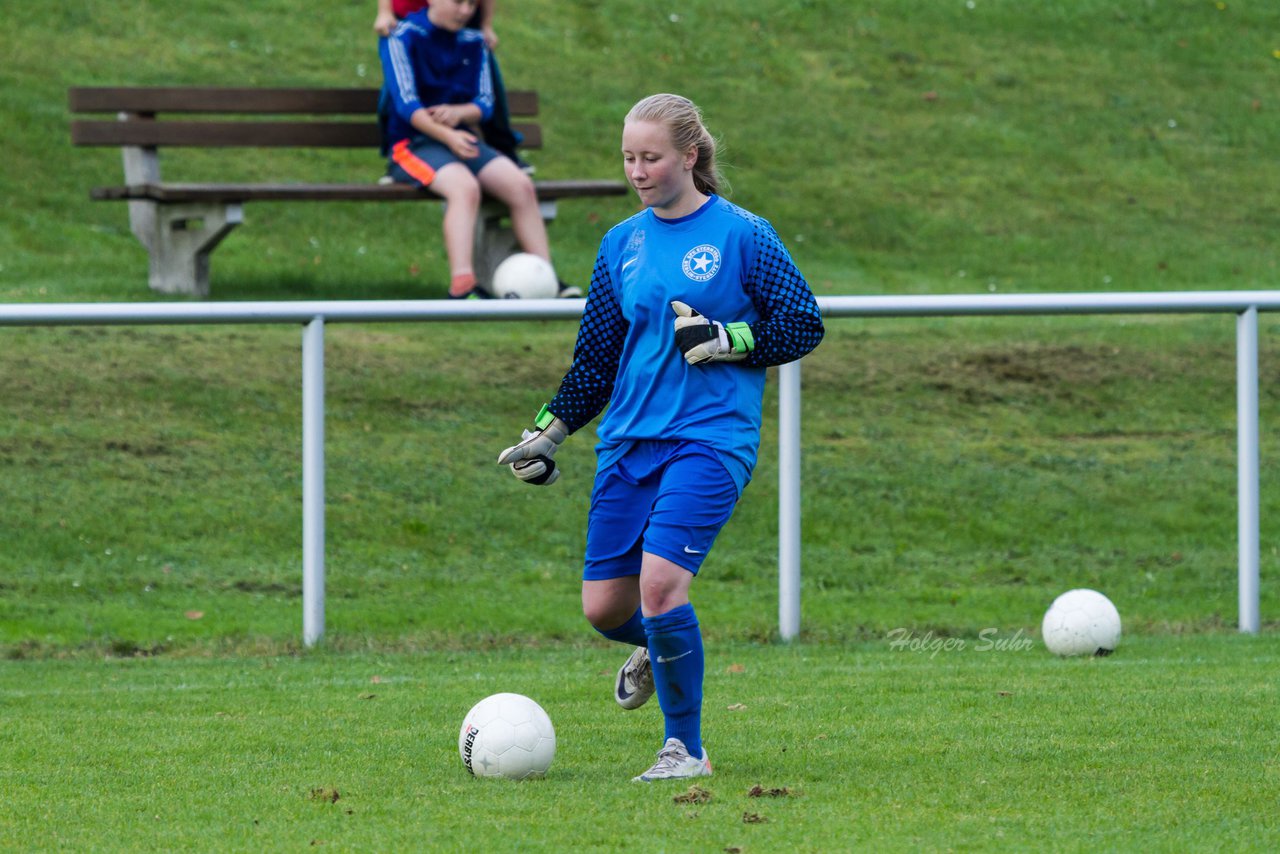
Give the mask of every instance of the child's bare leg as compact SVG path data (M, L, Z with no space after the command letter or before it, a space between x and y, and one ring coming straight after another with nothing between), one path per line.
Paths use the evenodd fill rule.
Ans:
M517 241L524 251L537 255L550 262L549 244L544 221L540 212L535 189L529 177L517 167L515 163L503 156L489 162L478 174L479 181L485 192L506 204L510 210L512 225Z
M443 222L444 242L451 275L450 292L456 296L466 292L474 285L473 249L474 233L481 197L481 187L467 167L460 163L452 163L440 168L430 186L431 190L445 199L445 210Z

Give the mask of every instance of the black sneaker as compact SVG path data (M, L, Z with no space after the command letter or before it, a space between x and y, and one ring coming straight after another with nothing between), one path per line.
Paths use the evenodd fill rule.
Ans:
M447 299L452 300L470 300L493 299L493 295L478 286L474 286L470 291L460 295L456 295L451 292L447 294Z
M581 298L583 294L582 290L576 286L568 284L558 279L558 287L557 298L567 299L572 298Z

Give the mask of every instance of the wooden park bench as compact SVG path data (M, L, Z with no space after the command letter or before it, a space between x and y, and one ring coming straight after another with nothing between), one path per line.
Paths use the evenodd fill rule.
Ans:
M243 218L242 205L252 201L304 202L359 201L443 201L430 191L407 185L378 183L380 133L376 116L378 88L89 87L70 88L71 140L79 146L120 146L124 157L124 185L92 188L91 199L128 201L131 229L150 254L149 285L157 292L209 296L209 254ZM160 149L167 147L208 148L237 147L372 148L369 181L353 183L172 183L161 179ZM493 268L517 247L504 205L492 200L485 202L477 222L475 266L480 281L490 281ZM621 181L583 179L534 181L544 219L553 220L559 199L623 195L627 186ZM507 95L515 129L524 135L523 148L541 147L541 126L528 120L538 114L538 95L531 91L511 91ZM83 114L114 114L109 118L87 117ZM161 119L172 113L183 118Z

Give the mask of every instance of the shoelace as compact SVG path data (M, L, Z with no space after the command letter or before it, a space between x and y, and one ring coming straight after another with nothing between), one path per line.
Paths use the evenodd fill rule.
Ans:
M658 760L650 770L650 773L658 771L672 770L678 767L683 760L689 756L687 752L679 747L675 746L665 747L658 753Z
M643 662L632 671L628 676L633 690L637 689L649 679L649 675L651 671L651 659L647 656Z

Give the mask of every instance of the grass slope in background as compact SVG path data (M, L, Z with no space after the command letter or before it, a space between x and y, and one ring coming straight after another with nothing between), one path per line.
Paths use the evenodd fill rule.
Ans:
M1231 320L1214 318L832 322L827 341L804 363L803 528L803 628L808 638L837 641L881 636L897 626L970 637L984 626L1033 631L1052 597L1068 586L1099 586L1116 600L1130 631L1187 631L1233 626L1236 619L1235 430ZM295 645L301 628L299 333L272 329L9 330L15 349L6 418L0 420L0 528L6 532L0 567L0 645L9 655L280 650ZM577 589L593 455L593 429L572 438L558 456L566 476L550 489L526 488L493 463L497 453L554 387L568 358L574 327L567 323L524 323L515 336L485 326L333 326L327 335L328 642L339 646L483 648L492 644L592 641L579 613ZM770 391L759 471L702 573L697 594L707 633L719 638L768 639L777 627L775 399ZM1262 478L1262 542L1274 543L1280 486ZM1276 418L1274 367L1264 370L1263 423ZM1273 626L1279 601L1274 585L1262 584L1263 618ZM1263 578L1277 568L1274 548L1263 553ZM1277 450L1264 433L1263 460Z
M748 0L727 14L716 4L695 1L669 9L637 2L531 0L500 12L501 57L509 85L542 91L548 148L533 155L543 178L618 176L620 118L638 97L659 90L684 91L704 106L710 126L721 139L735 199L773 220L821 292L952 292L1275 287L1274 234L1280 231L1280 165L1271 149L1280 132L1280 59L1275 56L1280 10L1266 3L1161 2L896 1L871 5L815 0L785 4ZM0 212L0 298L10 300L145 299L145 256L129 233L123 205L87 201L89 187L121 181L118 151L71 148L64 91L74 84L376 85L379 80L368 3L348 2L316 9L268 0L230 14L218 3L52 2L37 15L15 15L0 40L8 60L0 74L6 161L0 189L13 203ZM214 298L440 296L445 282L435 205L257 204L247 206L247 221L213 255ZM381 173L378 157L368 152L177 152L165 165L170 179L363 180ZM585 281L603 229L635 208L633 199L566 202L551 232L560 269L567 279Z

